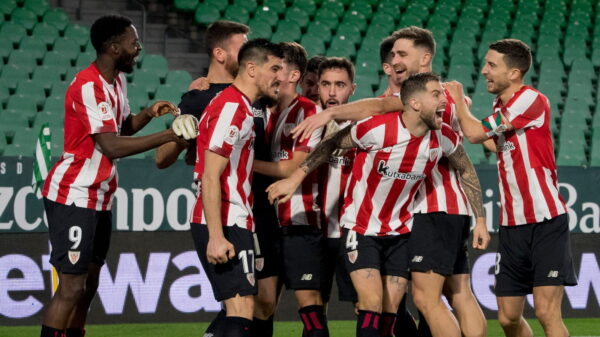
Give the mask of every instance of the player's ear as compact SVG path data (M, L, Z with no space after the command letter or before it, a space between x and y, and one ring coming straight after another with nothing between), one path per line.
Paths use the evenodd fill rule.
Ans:
M413 109L415 111L420 111L421 109L421 102L415 97L413 97L409 99L408 103L412 110Z
M350 93L351 97L354 93L357 86L357 85L356 83L352 83L351 88L352 86L351 95Z
M247 61L244 66L244 68L246 72L247 75L252 78L255 78L257 70L257 67L255 63L251 61Z
M431 52L425 51L422 56L421 58L421 62L420 66L423 67L427 67L431 64L433 56Z
M388 76L390 76L391 75L393 71L393 67L388 63L383 63L382 66L384 73Z
M516 68L513 68L509 70L509 79L512 81L517 81L523 78L524 76L524 74L520 70Z
M301 78L301 73L299 70L295 69L290 72L288 79L291 82L299 82Z
M225 50L219 47L215 47L212 51L212 57L216 59L219 63L225 63L227 56L227 54Z

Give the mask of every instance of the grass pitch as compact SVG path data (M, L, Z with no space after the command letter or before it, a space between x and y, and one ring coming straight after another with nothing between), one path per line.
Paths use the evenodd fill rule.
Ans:
M106 336L117 337L156 337L201 336L208 323L166 323L162 324L125 324L103 325L88 325L86 336L91 337L102 337ZM586 318L582 319L564 319L571 336L600 336L600 318ZM39 335L40 327L36 326L21 326L7 327L0 327L0 337L30 337ZM301 337L302 326L300 322L275 322L274 337ZM349 337L355 335L355 321L329 321L330 337ZM488 320L488 337L499 337L504 336L501 328L496 320ZM544 336L543 331L537 320L528 320L536 336Z

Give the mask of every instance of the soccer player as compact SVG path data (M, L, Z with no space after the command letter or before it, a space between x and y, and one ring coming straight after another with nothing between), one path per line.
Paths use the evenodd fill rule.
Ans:
M238 70L238 54L241 47L247 40L249 29L246 25L234 22L222 20L215 22L208 26L205 36L206 50L210 60L207 77L202 80L208 86L200 88L198 82L192 84L190 90L182 96L179 106L182 114L189 114L194 116L199 120L205 108L214 97L233 82ZM156 148L155 161L158 168L166 168L175 162L182 151L186 149L185 144L179 144L175 142L171 142ZM186 162L190 165L195 164L195 142L190 142L186 156Z
M472 204L479 209L483 208L479 183L474 168L465 153L456 133L442 122L442 112L445 108L446 99L438 76L432 73L421 73L410 77L402 83L401 98L406 109L401 113L393 113L374 116L341 130L336 135L320 144L293 174L290 178L276 183L269 187L269 199L285 202L304 177L327 158L337 148L358 148L345 202L342 219L345 262L358 295L359 316L357 323L357 336L392 336L392 331L382 329L379 325L382 311L394 313L406 289L408 274L408 258L407 245L412 222L411 208L417 191L423 180L442 157L446 156L459 172L464 184L472 193L467 193Z
M172 141L185 144L185 139L195 138L197 123L192 116L179 116L174 120L172 129L141 137L128 137L141 129L153 118L169 113L176 113L177 108L169 102L159 101L135 115L130 113L126 93L126 81L123 72L131 74L141 48L136 30L130 19L122 16L104 16L95 21L91 29L91 41L97 53L96 61L77 74L66 92L65 117L65 142L63 155L50 171L43 188L44 206L48 219L50 240L52 247L50 261L58 271L59 285L45 312L42 324L41 337L83 336L89 306L97 290L100 269L103 264L109 247L112 224L110 211L114 193L117 188L116 159L142 152Z
M197 161L194 171L199 191L192 217L191 226L192 234L198 255L211 284L216 299L224 302L226 313L224 336L250 336L254 305L253 297L256 293L254 270L254 220L252 214L252 195L250 189L250 175L254 161L254 124L251 103L260 97L265 96L275 99L278 93L282 66L282 52L279 46L263 39L255 39L244 44L239 53L239 71L232 85L221 92L206 108L199 126L199 137L197 141Z
M328 304L335 275L338 291L338 297L340 301L356 302L357 298L348 273L345 268L340 252L341 238L341 225L340 220L344 197L355 154L355 150L334 152L329 158L327 164L320 167L318 172L321 206L321 224L325 238L324 271L322 278L323 285L321 291L324 303ZM346 104L356 88L354 81L354 65L346 58L332 57L324 60L320 65L318 71L318 89L321 105L326 108L339 105ZM324 139L342 129L351 123L347 121L338 122L332 120L325 128Z
M303 186L297 190L290 201L276 205L277 214L281 228L281 239L280 244L282 263L281 275L287 289L293 289L298 304L300 316L304 325L303 335L309 337L329 336L320 289L322 261L322 235L320 231L320 209L317 201L318 193L316 173L304 182ZM293 42L281 43L284 55L282 81L277 104L269 110L267 137L270 141L272 162L256 161L254 168L255 172L279 179L288 177L301 163L320 140L321 135L318 131L308 140L302 142L291 139L290 131L306 117L317 113L317 107L312 101L296 93L296 88L306 68L307 61L306 52L302 46Z
M523 78L531 66L532 58L530 48L520 40L506 39L491 44L486 55L482 73L487 82L487 90L496 96L493 106L494 114L481 122L472 115L464 104L457 104L457 115L466 137L473 143L480 143L492 138L496 146L501 200L499 246L496 261L496 284L495 288L498 304L498 319L507 336L532 336L532 331L523 316L525 296L533 292L535 312L547 336L569 336L568 331L562 320L561 305L565 286L571 286L577 283L572 261L568 220L565 203L559 193L552 137L550 129L550 110L548 100L542 93L531 87L523 84ZM457 102L462 102L462 86L456 82L448 83L448 89Z
M319 65L327 58L323 56L318 55L314 56L308 60L306 71L300 82L300 86L302 93L304 97L308 98L316 104L320 104L318 89L318 75Z

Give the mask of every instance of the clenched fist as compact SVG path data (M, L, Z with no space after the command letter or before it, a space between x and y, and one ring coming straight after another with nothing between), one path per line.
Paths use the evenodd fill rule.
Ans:
M197 135L198 131L198 121L193 115L185 114L186 115L181 115L176 118L175 119L172 124L172 129L174 133L178 136L183 138L187 140L195 139Z

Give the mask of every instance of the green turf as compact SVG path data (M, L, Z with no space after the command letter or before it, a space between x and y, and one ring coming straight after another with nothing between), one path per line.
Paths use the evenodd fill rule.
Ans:
M122 337L154 337L201 336L201 332L206 328L207 323L192 323L166 324L126 324L104 325L88 325L86 336L91 337L101 336ZM600 329L600 318L587 318L585 319L565 319L565 323L569 329L571 336L590 336L599 335ZM16 327L0 327L0 337L27 337L39 335L39 326L18 326ZM355 326L354 321L329 321L330 337L343 337L354 336ZM274 337L301 337L301 324L297 322L276 322ZM500 326L496 320L488 320L488 337L499 337L503 336ZM529 320L536 336L542 336L543 332L536 320Z

